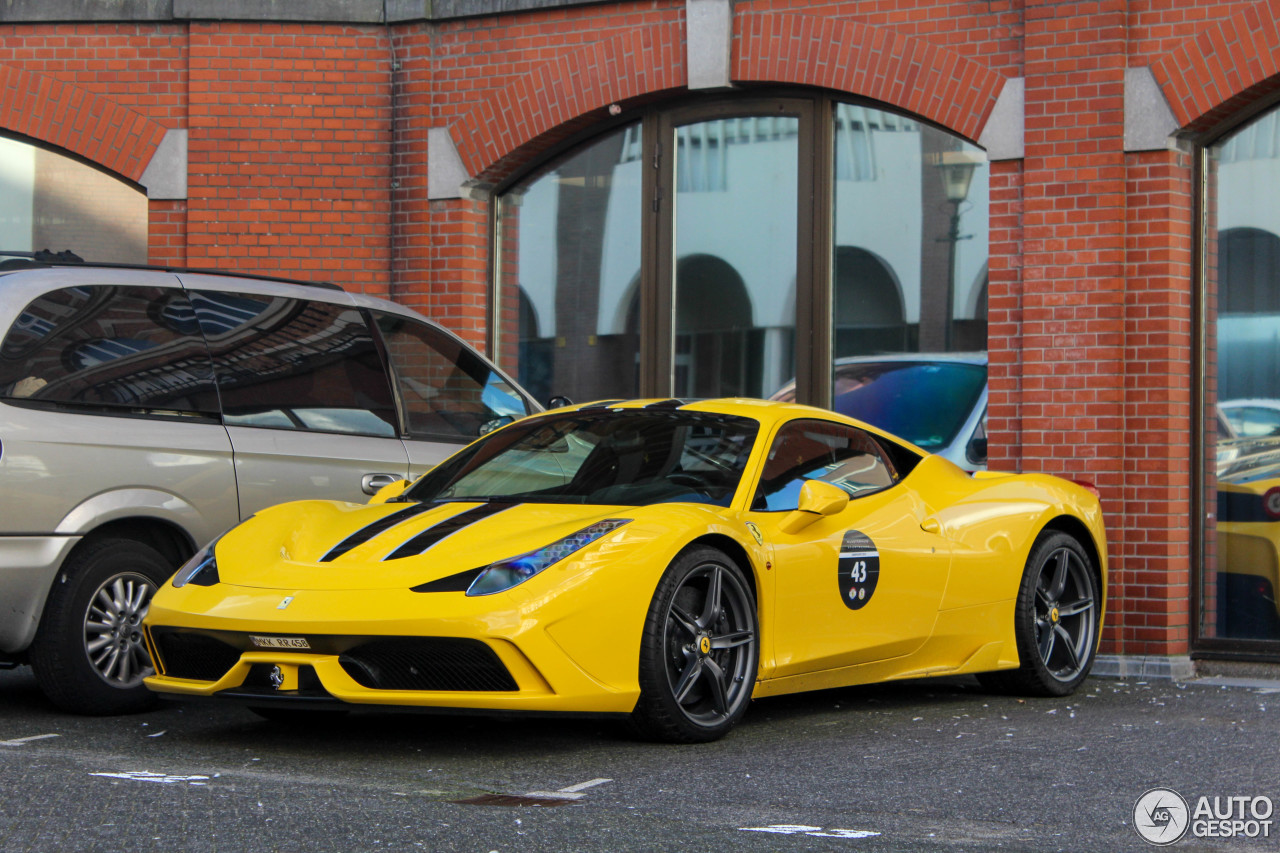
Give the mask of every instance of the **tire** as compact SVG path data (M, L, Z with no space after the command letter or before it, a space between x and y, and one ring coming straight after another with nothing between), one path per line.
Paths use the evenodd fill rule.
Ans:
M106 538L81 545L70 555L59 572L50 594L29 656L38 684L47 697L62 710L88 715L107 715L140 711L155 701L141 680L154 672L142 635L141 624L155 591L171 576L175 568L155 549L141 542L122 538Z
M1046 530L1037 539L1030 553L1015 605L1015 633L1020 664L1017 669L981 674L978 678L985 687L1000 692L1049 697L1064 696L1074 692L1087 676L1095 658L1100 628L1100 600L1097 571L1088 553L1074 536L1058 531Z
M741 570L722 551L696 546L681 553L667 569L657 587L645 623L641 643L639 666L640 697L631 718L632 727L646 739L677 743L709 742L724 736L745 715L755 685L759 655L759 629L754 595Z

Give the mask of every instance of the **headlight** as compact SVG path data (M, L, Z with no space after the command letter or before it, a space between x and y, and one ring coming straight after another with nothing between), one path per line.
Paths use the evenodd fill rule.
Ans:
M172 578L171 583L174 588L179 588L189 583L204 586L211 586L217 584L219 580L215 555L215 547L222 537L220 535L201 549L191 558L179 568Z
M632 519L608 519L593 524L541 549L492 564L484 568L467 589L466 596L487 595L505 591L527 580L545 569L625 524Z

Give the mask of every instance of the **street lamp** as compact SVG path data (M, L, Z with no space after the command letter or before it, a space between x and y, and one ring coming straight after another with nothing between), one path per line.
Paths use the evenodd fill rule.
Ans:
M947 282L944 321L944 350L951 351L955 282L956 244L963 239L969 239L974 235L963 235L959 234L960 205L966 200L975 169L986 161L984 155L976 151L945 151L938 154L936 164L940 171L945 196L952 208L947 236L938 239L948 242Z

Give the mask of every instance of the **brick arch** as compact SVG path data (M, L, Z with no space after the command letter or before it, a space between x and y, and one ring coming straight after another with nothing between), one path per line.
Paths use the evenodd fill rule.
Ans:
M731 73L733 82L815 86L871 98L936 123L970 139L977 140L1004 83L1002 75L947 48L878 27L799 14L753 13L736 15ZM508 175L535 152L594 124L611 104L655 96L687 85L683 23L678 22L637 29L582 47L543 64L491 95L450 127L465 168L483 184L492 185Z
M674 23L634 29L610 38L584 46L540 65L493 94L450 128L467 172L490 184L506 176L532 152L593 124L610 105L685 85L687 80L683 44L683 26Z
M978 139L1006 79L1000 74L952 50L915 37L856 22L793 14L754 13L739 16L735 22L735 43L731 76L736 81L773 82L820 87L876 100L935 123L971 140Z
M47 76L0 64L0 129L15 132L73 153L127 179L138 182L165 134L166 128L149 118L114 102L108 98Z
M1181 46L1161 56L1151 64L1151 69L1181 128L1194 131L1208 131L1243 108L1280 89L1280 33L1268 2L1262 0L1210 25L1186 40Z

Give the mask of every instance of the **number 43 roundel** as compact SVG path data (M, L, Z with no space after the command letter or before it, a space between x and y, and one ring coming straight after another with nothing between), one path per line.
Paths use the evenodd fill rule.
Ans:
M849 530L844 535L839 560L839 587L843 603L852 610L859 610L869 601L874 593L879 575L880 559L878 551L873 541L859 530Z

